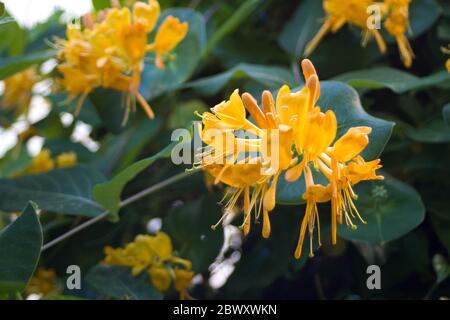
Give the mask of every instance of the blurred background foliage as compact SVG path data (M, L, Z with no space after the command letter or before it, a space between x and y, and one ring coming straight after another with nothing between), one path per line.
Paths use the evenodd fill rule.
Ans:
M410 15L412 33L409 38L416 56L411 69L404 69L391 38L386 55L381 55L373 42L362 49L358 31L348 27L325 38L311 57L321 79L341 81L356 89L365 111L378 119L363 114L357 98L342 100L323 91L322 107L342 108L343 116L366 121L378 121L387 127L379 146L370 157L376 157L389 137L392 121L396 124L382 154L384 181L362 183L357 191L360 196L357 204L368 223L353 231L341 227L337 246L329 246L326 213L322 218L323 247L310 259L305 253L300 261L294 260L293 253L304 208L300 202L293 205L289 189L280 191L277 208L272 216L271 239L261 239L259 229L244 239L237 227L240 218L224 229L210 230L221 216L221 206L217 204L224 192L223 186L211 187L202 173L197 173L122 209L118 222L102 221L42 252L38 266L54 269L62 289L68 264L78 264L83 272L83 290L60 289L55 298L74 296L82 298L160 298L145 278L132 279L127 272L99 271L97 264L104 258L103 247L119 247L133 240L136 235L162 229L170 235L178 255L190 260L197 274L190 294L197 299L236 298L298 299L435 298L450 296L450 259L450 77L444 65L448 57L440 50L450 42L450 5L444 0L413 0ZM103 89L96 89L86 101L78 118L69 117L75 104L61 104L67 96L50 90L48 80L58 72L48 60L56 55L52 45L56 37L64 37L65 27L61 22L62 12L56 12L48 20L29 29L24 28L4 13L0 21L0 81L33 65L38 65L42 84L35 94L49 106L48 113L36 122L27 121L8 110L0 110L2 132L13 128L19 138L0 159L0 227L6 227L31 199L43 210L36 222L28 207L20 217L23 223L0 234L0 293L23 289L36 264L39 246L29 244L38 241L41 227L45 243L116 204L122 199L183 171L185 167L172 165L167 152L158 153L167 146L173 129L188 126L196 117L193 111L203 111L228 97L235 87L259 96L263 89L277 90L284 82L295 88L303 84L298 64L306 44L318 30L324 17L321 1L315 0L201 0L183 1L160 0L165 15L171 14L189 22L189 34L175 51L176 58L163 73L148 62L143 72L140 90L155 111L156 119L150 122L141 111L133 114L125 127L121 126L123 111L121 93ZM54 155L72 151L77 155L78 165L72 168L53 170L39 176L19 175L31 163L33 156L27 147L36 138ZM380 264L382 272L382 290L369 291L366 286L366 267L372 264ZM9 285L6 262L22 265L24 270ZM5 246L25 229L35 238ZM77 139L75 131L80 127L89 128L88 138ZM104 8L110 1L93 1L96 9ZM328 81L325 86L338 89L340 85ZM12 257L14 250L20 250L23 254ZM16 122L27 123L18 128Z

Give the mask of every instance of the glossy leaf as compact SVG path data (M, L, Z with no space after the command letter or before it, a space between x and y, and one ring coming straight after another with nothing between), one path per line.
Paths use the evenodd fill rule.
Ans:
M208 271L208 268L218 255L223 244L224 236L224 232L220 227L212 231L211 226L217 223L222 214L221 208L217 203L221 198L210 196L203 196L198 199L173 207L163 221L163 230L166 230L172 237L173 245L180 256L191 261L195 272L199 273Z
M371 181L358 184L354 189L359 198L355 203L363 219L367 222L366 224L358 223L356 231L344 225L338 226L338 235L346 239L353 240L359 240L374 243L380 243L390 241L399 238L412 230L420 224L424 220L425 214L425 208L420 196L417 191L407 184L390 176L385 174L385 180L379 181Z
M7 227L0 231L0 293L4 293L20 291L24 289L29 279L32 275L38 262L41 250L43 238L41 226L35 209L32 204L27 204L19 217Z
M307 43L311 40L314 35L319 29L322 23L322 19L324 16L324 12L322 8L322 1L312 0L305 0L307 1L302 1L288 21L285 25L278 39L279 43L283 49L297 59L302 56Z
M51 50L39 52L34 53L26 54L19 56L12 57L0 60L0 81L33 65L41 63L55 56L55 52Z
M443 84L450 83L450 73L443 71L441 71L426 77L419 78L409 73L395 69L386 67L378 67L369 69L354 71L342 74L333 79L344 82L354 87L359 88L377 89L388 88L397 93L403 93L408 91L424 89L429 87Z
M92 189L95 184L105 181L104 175L91 168L83 166L75 166L75 167L63 169L56 169L45 173L34 175L30 175L7 179L0 179L0 193L3 195L0 198L0 210L7 211L18 211L22 208L30 201L34 201L41 209L53 212L64 214L86 216L96 216L105 210L92 199Z
M293 74L287 69L282 67L257 65L242 63L229 70L209 77L195 80L185 85L185 87L194 89L201 94L208 96L217 94L228 83L232 80L243 78L248 78L262 85L268 89L275 89L280 87L284 84L293 85L295 82Z

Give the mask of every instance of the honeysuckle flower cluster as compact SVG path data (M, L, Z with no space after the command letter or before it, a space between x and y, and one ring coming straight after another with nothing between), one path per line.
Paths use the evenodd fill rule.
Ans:
M155 65L159 68L165 68L164 58L187 36L188 22L181 23L179 19L172 16L166 17L157 30L153 43L148 43L148 34L154 30L160 14L160 6L157 0L149 0L148 3L140 2L135 2L132 7L112 8L97 14L85 15L83 25L79 23L67 25L67 39L58 41L60 62L57 68L63 77L62 84L72 98L80 96L75 113L79 112L85 98L92 90L98 87L108 88L128 93L126 99L127 116L130 109L134 109L137 100L150 119L154 118L154 113L142 95L138 91L141 80L141 73L144 67L144 58L147 52L155 53Z
M148 274L154 287L163 293L168 290L173 280L175 289L179 294L181 299L191 299L188 290L195 272L192 271L192 263L175 255L173 251L172 243L170 238L165 232L159 232L155 235L138 235L133 242L129 243L123 248L114 249L110 247L105 247L105 258L103 262L105 264L130 267L133 276L138 276L145 270Z
M307 45L304 55L308 56L312 53L324 36L330 32L335 33L341 29L346 24L354 26L362 30L362 44L365 46L370 38L374 37L381 53L386 53L386 44L379 30L375 28L369 28L368 23L371 13L368 9L372 6L378 6L380 17L383 21L383 26L388 33L396 40L403 63L407 68L411 67L414 56L413 51L405 34L409 31L410 27L409 22L409 6L412 0L386 0L382 1L372 0L323 0L323 7L326 14L325 21L319 31Z
M6 110L14 110L15 115L20 115L27 112L29 108L32 97L32 92L33 86L37 83L39 78L35 67L32 67L17 73L9 77L4 80L4 94L1 103L1 109Z
M249 233L253 211L255 220L263 219L262 236L266 238L270 236L270 225L269 214L275 207L277 181L283 171L285 181L295 182L303 175L307 192L297 195L306 201L306 210L300 226L300 233L295 253L295 258L300 258L307 229L310 237L310 256L313 255L313 236L317 224L319 246L321 244L318 203L331 202L331 242L335 245L337 225L344 221L352 228L357 228L352 219L357 218L365 224L354 203L357 197L352 187L361 181L384 179L375 172L381 167L379 159L367 162L360 154L369 143L369 135L372 129L366 126L352 127L337 140L336 135L338 126L335 113L331 110L323 112L317 104L320 94L320 84L315 68L309 60L305 59L301 64L305 80L305 87L293 93L287 85L281 86L275 100L269 90L262 93L262 109L248 92L240 96L237 90L232 93L230 99L219 104L201 115L202 119L201 138L206 145L199 156L198 166L215 177L215 184L221 182L233 188L227 195L223 218L235 211L239 198L243 198L244 221L241 226L245 235ZM314 180L314 172L321 173L327 180L328 184L321 184ZM254 137L242 137L242 131L251 131ZM254 121L250 122L246 117L246 109ZM271 142L276 137L276 143Z
M32 161L25 171L25 173L30 174L44 173L54 169L55 168L65 168L73 166L77 163L77 157L76 153L72 151L68 152L64 152L58 155L56 159L52 159L50 150L46 149L42 149L40 153L32 159Z

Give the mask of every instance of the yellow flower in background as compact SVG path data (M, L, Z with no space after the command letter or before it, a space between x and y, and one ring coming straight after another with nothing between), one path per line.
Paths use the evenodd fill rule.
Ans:
M98 87L108 88L127 93L126 102L127 111L123 122L127 122L129 110L134 110L137 101L150 119L154 118L153 111L144 98L138 91L141 80L141 73L144 67L144 58L148 51L156 51L155 65L160 68L165 68L164 59L186 36L188 26L186 22L182 23L176 18L168 16L162 23L156 34L154 43L148 44L148 34L153 31L160 14L160 7L158 1L151 0L146 3L138 1L133 4L132 9L115 7L99 13L95 16L87 15L84 19L84 25L79 24L71 24L67 26L66 39L57 42L60 47L58 69L63 77L61 83L71 98L80 97L74 114L79 114L84 100L91 91Z
M165 65L162 58L172 50L183 40L187 33L188 29L188 22L181 23L178 18L168 16L164 21L157 32L154 43L149 46L150 50L154 50L156 53L156 65L160 68L164 68Z
M32 91L33 87L38 80L38 75L35 67L32 67L17 73L9 77L4 80L4 92L1 105L1 109L8 110L14 110L17 116L28 111L32 97Z
M70 167L76 165L77 161L77 157L76 153L72 151L59 154L55 159L53 159L50 150L43 148L39 154L32 159L31 163L25 171L24 174L33 174L44 173L49 171L55 169L55 167L60 168L65 168Z
M175 289L180 295L180 299L183 300L189 300L193 298L188 294L188 289L191 285L194 274L192 271L183 269L176 269L174 270L175 278Z
M26 173L31 174L44 173L48 171L53 170L55 167L55 163L53 159L51 158L51 154L49 150L47 149L43 149L37 156L33 158L31 163L29 167L26 169Z
M132 275L137 276L146 270L154 287L162 292L168 291L173 279L175 282L175 288L180 294L181 299L188 297L187 290L190 284L193 275L191 262L174 255L171 239L165 232L159 232L155 235L138 235L133 242L129 243L123 248L114 249L110 247L105 247L105 258L103 263L113 265L128 267L132 268ZM185 276L183 285L177 286L177 273L180 269L192 275L188 283Z
M412 64L412 59L414 58L414 54L409 42L405 34L410 28L409 21L409 6L412 0L385 0L384 2L386 6L388 12L388 16L384 23L384 26L390 35L392 35L396 40L402 60L406 68L410 68Z
M377 29L369 29L367 26L367 22L371 14L367 10L368 7L379 3L373 0L323 0L323 6L324 10L327 15L324 23L321 28L311 41L307 45L305 51L305 56L310 56L324 36L330 32L335 33L341 29L346 24L355 26L361 29L363 33L363 44L364 46L373 35L381 52L384 53L386 49L386 45L380 33Z
M58 291L56 280L56 272L52 269L47 269L40 267L35 272L33 276L29 281L25 289L25 293L27 296L33 294L38 294L44 296L54 292Z
M56 159L56 163L58 168L64 168L74 166L77 162L77 156L75 152L71 151L72 152L67 152L59 154Z
M375 0L323 0L323 7L326 14L325 22L317 33L307 45L304 52L305 56L310 56L322 39L330 32L335 33L341 29L345 24L349 24L361 29L363 37L362 42L364 47L373 36L381 53L386 53L386 44L381 35L380 31L375 28L368 28L368 23L372 13L368 9L372 6L377 6L379 10L380 18L383 22L383 26L390 35L395 38L398 45L401 58L406 68L411 67L414 54L405 33L410 30L409 19L409 6L412 0L384 0L384 2Z

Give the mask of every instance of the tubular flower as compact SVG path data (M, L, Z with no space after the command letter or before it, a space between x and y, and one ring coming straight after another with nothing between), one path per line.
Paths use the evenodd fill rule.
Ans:
M201 115L203 126L200 130L201 137L206 146L199 156L201 160L197 163L209 174L213 176L215 185L221 182L231 187L224 199L228 199L224 209L224 214L218 223L234 212L240 198L243 198L244 220L241 226L245 234L249 234L251 222L251 213L255 210L255 221L262 215L263 222L262 234L266 239L270 234L270 228L269 212L275 208L276 187L279 176L282 171L289 167L292 159L292 145L293 131L287 120L285 123L275 109L275 103L270 91L264 91L262 95L262 109L258 106L256 100L248 93L244 93L241 97L236 89L227 101L222 102L211 109L212 113L206 111ZM255 123L246 120L246 109L253 118Z
M387 31L395 38L398 45L400 54L403 62L406 67L410 68L412 64L412 60L414 57L413 51L405 34L410 27L409 24L409 7L411 0L385 0L384 2L389 13L384 25Z
M1 109L10 110L14 109L17 116L28 111L32 96L32 89L34 85L38 80L38 77L35 66L22 71L17 73L9 77L4 80L4 93L3 100L1 105Z
M112 8L98 14L95 21L91 15L85 16L83 28L80 24L70 24L67 28L67 39L57 42L60 48L58 69L62 75L62 84L71 97L80 96L75 113L78 114L85 98L92 90L98 87L108 88L128 93L126 103L127 111L124 122L126 122L130 109L134 109L137 100L150 119L154 118L154 113L142 95L138 91L146 53L152 50L156 51L155 65L160 68L164 67L163 58L182 41L186 35L188 27L188 23L182 23L176 18L169 16L165 19L157 32L155 43L148 44L148 34L153 31L160 14L160 7L157 0L149 0L148 3L140 2L135 2L131 11L128 7L120 8Z
M146 270L154 287L164 293L169 288L173 279L175 283L175 288L179 293L181 299L190 298L187 291L193 276L192 265L190 261L180 258L173 254L173 249L170 237L165 232L158 232L155 236L145 235L138 235L133 242L129 243L123 248L114 249L110 247L105 247L105 258L103 263L111 265L130 267L133 276L137 276ZM178 278L177 273L182 271L192 275L188 283L187 280L182 287L177 285Z
M336 233L337 223L342 223L344 217L347 225L356 228L351 218L357 217L364 223L354 203L356 196L352 187L361 181L384 179L375 172L381 167L379 159L367 162L360 154L369 143L370 127L351 127L346 133L336 140L338 126L336 116L331 109L323 113L317 103L320 96L320 85L317 73L312 63L306 59L301 63L306 86L296 92L292 92L287 85L281 87L274 102L271 94L266 90L262 96L262 108L258 107L254 98L245 92L240 98L237 89L228 100L202 114L203 125L200 131L201 138L207 146L201 150L199 165L215 178L215 183L221 182L233 188L228 197L224 217L236 207L239 197L243 198L244 215L243 230L246 235L250 229L251 210L255 209L256 220L263 213L263 237L270 236L270 222L267 214L275 207L276 186L280 173L285 172L284 178L289 182L297 181L303 174L306 188L304 193L299 195L306 203L306 210L300 226L300 234L295 253L295 258L300 258L307 230L310 240L310 256L313 256L313 236L317 224L319 242L321 246L318 204L331 201L332 211L332 243L336 244ZM315 182L314 171L329 181L324 185ZM255 148L253 157L239 155L251 147ZM241 132L253 130L253 138L243 138ZM245 108L254 119L254 123L248 121L245 117ZM279 136L274 143L271 133L278 129ZM210 129L217 130L216 135L207 134ZM224 137L228 138L225 144Z
M305 51L305 55L308 56L312 53L322 39L330 32L335 33L341 29L346 24L355 26L361 29L363 33L363 44L364 46L373 35L381 52L384 53L386 50L386 45L380 33L377 29L369 29L367 26L367 22L370 16L367 8L375 4L380 4L373 0L323 0L323 7L327 16L324 23L318 32L314 37L307 45Z

